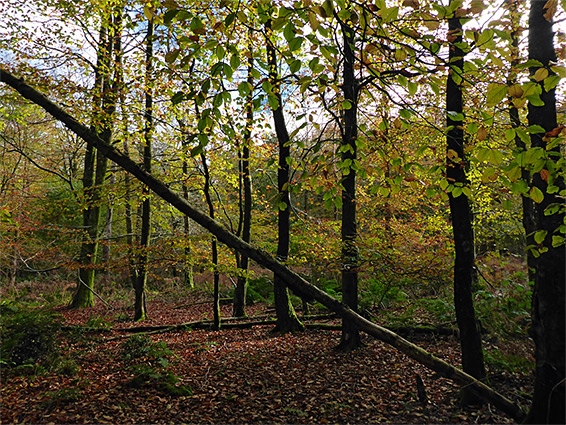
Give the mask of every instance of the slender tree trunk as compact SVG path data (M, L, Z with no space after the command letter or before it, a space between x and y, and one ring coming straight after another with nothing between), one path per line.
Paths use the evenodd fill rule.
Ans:
M340 22L343 35L344 60L342 88L345 102L349 103L349 107L342 110L343 118L341 149L342 172L343 176L341 181L342 187L341 253L342 259L342 301L351 309L357 312L358 306L358 259L359 255L357 245L356 179L357 141L357 107L358 89L354 71L354 31L345 23ZM351 351L362 345L358 327L347 318L343 318L341 342L339 348L344 351Z
M110 263L111 247L110 247L112 236L112 231L114 215L114 194L110 193L108 197L108 203L106 207L105 224L104 223L103 234L102 259L102 263L104 266L104 284L106 285L110 280ZM116 172L114 164L111 164L111 167L109 181L110 186L115 185L116 181L115 172Z
M213 271L213 300L213 330L219 330L221 325L220 318L219 285L218 256L217 239L212 235L211 244L212 262L214 270ZM201 159L205 181L204 188L204 193L207 205L209 209L209 217L214 220L215 215L215 211L210 192L210 185L211 179L205 155L201 152Z
M290 140L284 117L277 63L276 51L272 35L271 20L266 22L266 41L267 61L269 69L269 78L272 88L271 99L270 103L279 147L278 170L278 234L277 259L283 263L288 259L290 239L290 214L289 179L290 167L288 161L290 157ZM305 329L303 325L298 319L290 299L289 294L284 278L276 273L274 279L274 297L277 321L274 331L284 333Z
M565 403L565 257L564 234L559 231L564 222L564 201L559 193L564 193L565 187L563 171L557 163L564 160L559 143L554 147L548 146L559 133L557 119L555 89L545 90L544 81L540 81L542 106L536 106L529 102L528 109L528 122L530 126L535 125L542 126L547 133L531 133L531 144L533 148L542 148L549 156L542 170L533 174L532 179L533 190L537 189L545 195L541 203L534 203L535 233L541 235L542 242L535 248L540 256L537 260L532 300L532 333L535 344L535 356L536 360L534 396L528 419L528 423L558 423L562 424L566 423ZM543 67L533 66L530 70L532 78L541 68L550 71L549 76L554 75L549 66L556 61L556 53L554 49L554 34L552 26L552 18L547 18L543 15L550 12L545 7L546 2L531 0L531 8L529 18L529 59L539 61ZM559 206L558 211L550 215L547 210L553 205Z
M147 316L146 299L145 289L147 278L147 271L150 239L151 227L151 212L150 191L147 186L143 186L143 193L140 244L140 252L138 256L138 264L137 279L135 289L134 321L140 321L145 320ZM143 159L144 169L151 174L153 125L153 43L154 23L149 19L146 37L146 54L145 101L144 124L144 140Z
M94 297L93 293L100 220L101 189L106 175L107 159L91 146L87 146L83 174L83 187L86 207L83 211L83 220L84 234L79 257L80 266L76 292L71 303L72 308L90 307L94 305ZM112 36L108 34L108 29L113 26L112 19L113 12L103 12L104 14L99 34L99 41L93 100L93 120L92 129L98 133L102 140L109 144L112 136L112 118L115 108L116 99L110 84L112 60L111 59L114 45Z
M520 61L519 52L519 39L521 32L519 5L520 0L507 0L507 5L510 16L511 27L511 40L512 56L510 66L512 71L508 79L508 85L511 86L518 84L517 77L515 70ZM532 199L526 195L522 195L522 223L526 233L527 246L534 245L534 209ZM518 129L522 127L519 112L519 108L515 106L511 96L510 100L509 115L512 129ZM531 250L527 250L527 264L529 281L534 283L534 272L536 268L536 259ZM520 152L524 152L528 148L519 135L515 134L515 145ZM521 179L530 184L530 173L526 167L521 167Z
M185 287L192 289L194 288L194 277L192 261L192 254L190 238L191 228L190 220L187 216L183 216L183 226L185 238L184 245L184 279ZM185 157L183 159L183 177L182 190L184 199L189 200L189 190L188 185L185 179L188 177L188 163Z
M455 252L454 279L454 302L457 320L460 332L460 340L462 352L462 365L465 372L480 380L486 377L483 359L481 336L476 321L473 303L472 287L475 279L474 262L474 238L472 226L472 213L468 197L463 192L456 196L452 190L449 194L450 212L451 212ZM451 45L449 54L450 70L448 77L446 96L447 124L448 128L447 137L447 180L460 190L469 184L466 176L465 141L462 125L463 103L463 96L461 82L464 63L463 52L457 45L462 42L462 26L459 18L449 18L449 32L457 38ZM471 393L465 389L462 393L463 403L468 404L475 401Z
M186 287L192 289L194 288L194 272L190 237L191 229L191 224L190 220L187 216L183 216L183 225L185 238L184 243L184 270L183 268L184 282ZM187 182L189 177L189 165L187 159L189 144L187 137L186 123L181 119L178 119L178 121L182 135L183 154L182 163L182 170L183 174L182 181L182 191L184 200L189 200L189 186Z
M246 98L246 123L243 135L243 142L240 160L241 185L243 189L243 204L241 221L242 227L242 239L249 243L251 236L251 224L252 200L250 166L250 151L253 121L254 117L253 98L253 90L250 91ZM233 312L233 317L242 317L246 316L245 309L246 294L247 290L249 266L249 260L247 256L237 253L238 273L237 282L234 295ZM252 74L253 64L253 55L250 50L248 62L248 74L247 81L250 87L253 87L253 78Z

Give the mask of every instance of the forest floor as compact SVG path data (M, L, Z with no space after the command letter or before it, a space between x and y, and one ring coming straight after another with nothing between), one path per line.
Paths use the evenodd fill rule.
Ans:
M82 331L79 338L76 332L64 332L61 347L70 361L69 366L58 371L26 375L2 373L0 423L114 423L323 423L514 423L511 419L490 405L461 407L458 402L458 387L380 341L364 336L364 347L347 354L336 351L341 332L329 330L312 330L286 335L271 334L272 325L254 326L248 329L198 330L182 330L148 335L153 352L145 350L147 357L127 361L124 342L132 336L123 329L141 325L130 321L132 310L125 307L109 308L100 302L96 307L81 310L57 309L69 328L96 325L95 329ZM211 305L194 296L150 299L148 303L150 317L143 325L168 325L211 319ZM526 394L532 393L532 373L498 371L491 374L491 383L498 391L527 408ZM459 342L454 336L420 335L409 339L453 365L459 365ZM498 349L527 352L532 349L525 341L498 340ZM191 388L183 395L173 395L163 386L169 375L179 377L176 388ZM425 384L428 400L426 406L417 399L416 375L420 376ZM265 303L246 307L248 316L263 316L269 312ZM222 306L222 315L231 316L231 306Z

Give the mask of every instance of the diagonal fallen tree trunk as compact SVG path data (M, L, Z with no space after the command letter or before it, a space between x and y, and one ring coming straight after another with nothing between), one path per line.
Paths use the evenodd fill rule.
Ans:
M221 242L245 255L282 277L290 289L301 296L314 299L342 317L350 320L366 333L394 347L411 358L444 377L470 389L484 400L491 403L520 423L526 416L520 407L483 383L387 329L369 321L323 291L312 285L300 276L275 259L272 255L245 242L216 221L194 207L186 200L168 187L165 183L145 171L132 160L111 146L104 143L98 136L61 108L29 85L0 68L0 80L19 92L23 97L38 105L65 125L78 136L145 184L164 200L195 221L215 236Z

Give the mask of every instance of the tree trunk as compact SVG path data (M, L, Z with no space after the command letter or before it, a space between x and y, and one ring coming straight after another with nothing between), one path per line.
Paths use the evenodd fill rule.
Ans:
M511 86L518 84L517 77L515 70L520 63L519 48L519 41L522 30L520 20L522 15L518 9L520 5L520 0L507 0L507 7L510 15L511 29L511 63L510 61L511 72L508 79L508 85ZM522 207L522 224L525 231L527 246L534 245L534 209L532 199L526 195L521 195ZM513 104L513 98L510 99L509 115L512 129L520 129L522 125L519 114L519 108ZM536 268L536 259L531 250L527 250L527 258L528 276L529 282L534 282L534 272ZM528 148L519 135L516 133L514 141L519 152L525 152ZM521 179L528 183L529 187L531 181L529 170L525 167L521 165Z
M251 224L252 200L250 166L250 151L253 121L254 117L253 96L253 90L250 91L246 98L246 119L245 128L243 134L243 144L240 159L241 186L243 190L243 201L240 199L241 206L243 203L241 221L242 229L242 239L249 243L251 236ZM242 317L246 316L245 309L246 294L247 290L249 266L249 260L247 256L237 254L238 258L238 273L236 286L234 295L233 312L233 317ZM250 87L253 87L253 78L252 74L253 64L253 53L250 51L248 62L248 74L247 81Z
M88 145L85 155L85 160L83 174L83 187L86 207L83 211L83 226L85 231L81 245L79 260L80 266L76 292L71 303L72 308L90 307L94 305L94 298L93 293L100 220L101 189L106 173L107 159L92 147ZM110 74L114 44L112 38L108 33L112 24L112 13L103 11L103 17L99 34L99 41L93 100L93 121L92 129L97 132L106 143L110 143L112 132L112 118L115 108L116 100L110 84Z
M219 223L187 202L183 197L178 195L163 182L146 172L133 161L112 146L106 144L99 136L27 84L0 68L0 80L11 86L25 98L42 107L54 117L62 122L79 137L102 152L109 158L149 187L162 199L206 229L220 241L229 247L247 255L259 264L282 276L289 287L302 297L316 300L342 317L346 316L353 321L360 329L390 345L444 377L468 388L506 413L519 422L526 417L521 408L470 375L452 366L392 332L367 320L318 288L311 284L266 252L252 246L236 236Z
M218 257L217 240L215 236L212 236L211 241L211 249L213 269L213 295L214 299L213 304L213 330L219 330L221 325L220 320L219 272L218 269ZM203 168L203 172L205 180L204 189L204 193L207 205L209 209L209 216L213 221L215 217L215 211L210 192L210 186L211 180L206 158L204 152L200 155Z
M290 157L290 140L284 117L277 63L276 51L271 26L271 20L267 20L266 25L266 45L267 61L269 69L269 78L272 88L272 92L269 96L278 143L279 150L277 179L279 196L277 200L278 208L278 234L277 259L283 263L288 259L290 239L290 215L289 178L290 167L288 161ZM290 299L284 277L274 273L274 297L277 321L274 331L285 333L304 329L303 325L299 320Z
M544 82L540 81L542 106L536 106L529 102L528 109L528 122L530 126L537 125L542 126L547 133L531 133L531 144L533 148L541 148L548 153L548 159L543 169L539 172L534 173L532 180L533 189L539 189L544 195L542 202L534 204L535 231L544 237L541 243L535 248L540 256L537 260L532 300L532 333L535 344L535 355L536 361L534 397L528 419L528 423L565 423L565 281L565 253L564 236L558 228L564 224L564 202L560 195L565 189L564 178L556 162L564 160L558 142L553 148L547 145L559 134L551 134L558 128L557 119L555 89L545 90ZM545 7L546 2L531 0L531 7L529 19L529 59L539 61L544 69L549 70L551 64L556 62L556 54L554 48L552 18L546 19L544 14L549 12ZM554 204L562 207L556 213L545 215L548 207ZM529 69L532 77L541 68L535 66Z
M454 17L449 19L449 33L456 37L455 42L451 43L449 52L450 72L448 76L446 96L447 124L447 178L454 188L449 194L449 200L452 222L455 252L454 279L454 302L459 330L462 353L462 365L465 372L480 380L486 377L483 359L481 336L476 321L473 303L472 285L475 279L474 262L474 238L472 226L472 214L468 197L461 192L463 188L469 187L466 175L466 165L464 145L465 141L463 129L463 96L461 83L464 63L463 52L457 45L462 42L462 25L460 19ZM462 395L462 400L465 405L475 401L470 392L463 390ZM454 190L460 190L459 196L454 194Z
M185 238L184 244L184 272L183 270L185 287L192 289L194 289L194 277L192 261L192 252L190 239L191 227L190 221L187 216L183 216L183 226ZM183 177L182 190L184 199L189 200L189 195L188 186L185 180L188 175L188 164L185 157L183 160Z
M142 205L140 243L140 252L137 260L137 277L135 289L134 321L141 321L146 319L147 315L145 287L146 286L148 261L151 227L151 212L150 189L145 185L142 190ZM146 39L146 56L145 97L144 130L143 167L149 173L151 173L152 151L152 140L154 128L153 121L153 42L154 24L152 20L148 20Z
M342 194L341 247L342 265L341 275L342 279L342 300L348 307L357 312L358 306L358 262L359 254L357 244L356 168L355 163L357 159L357 121L358 87L354 71L354 31L345 23L341 22L343 37L344 60L342 89L345 102L349 107L342 109L343 119L341 147L342 157ZM354 323L347 318L343 318L341 342L338 348L344 351L351 351L362 345L359 331Z

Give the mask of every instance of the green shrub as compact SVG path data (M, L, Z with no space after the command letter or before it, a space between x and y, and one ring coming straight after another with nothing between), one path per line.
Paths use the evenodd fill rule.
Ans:
M120 349L122 359L129 364L129 369L133 372L133 376L128 382L129 386L135 388L149 387L156 388L169 395L176 396L187 396L192 395L192 389L184 385L178 385L179 377L164 368L169 364L169 356L173 355L172 351L168 349L165 342L154 342L148 337L144 335L134 335L122 343Z
M520 372L527 373L534 370L535 366L535 362L526 358L511 354L506 355L497 350L492 350L490 351L484 350L484 359L487 365L494 369L510 372Z
M60 345L58 341L60 329L59 316L51 312L40 309L31 309L3 303L0 307L0 323L2 344L1 349L1 355L4 366L13 367L19 367L22 372L33 370L35 374L43 369L50 369L60 355Z
M530 310L532 293L530 286L519 275L516 280L507 280L501 283L499 289L487 288L477 291L475 295L475 306L478 317L481 321L483 326L491 333L507 335L525 335L531 320L531 314Z
M168 363L168 356L173 355L172 351L168 349L165 342L153 342L148 336L142 335L134 335L122 343L120 349L122 359L127 363L134 363L142 361L154 365L166 366Z
M360 308L365 309L380 307L386 308L393 304L407 300L407 294L401 290L402 285L393 283L388 281L385 282L379 279L372 278L363 283L368 288L364 291L361 291L360 304Z
M273 284L271 280L268 276L260 276L256 278L249 279L246 297L246 305L252 305L258 302L273 302Z

